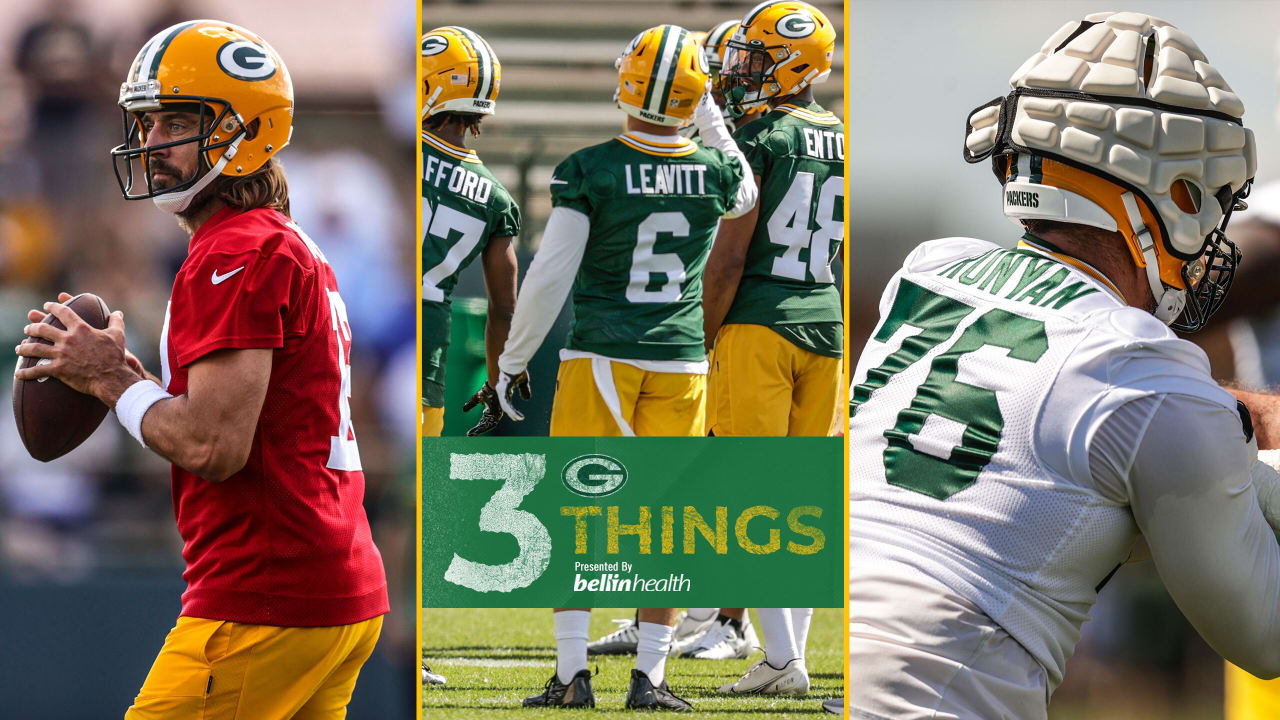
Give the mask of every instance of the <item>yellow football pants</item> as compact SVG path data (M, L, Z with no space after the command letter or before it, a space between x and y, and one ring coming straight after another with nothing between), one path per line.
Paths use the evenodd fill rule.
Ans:
M842 359L819 355L800 348L766 326L747 324L729 324L720 327L711 357L708 394L709 429L715 436L826 436L832 434L841 387Z
M1280 680L1263 680L1229 663L1225 663L1226 668L1225 687L1225 720L1269 720L1273 718L1280 718Z
M423 405L422 410L420 428L422 437L440 437L443 427L444 407L436 408Z
M360 670L373 651L382 627L382 617L344 626L291 628L181 617L168 636L125 720L338 720L346 717L346 710Z
M706 376L698 374L650 372L625 363L602 359L576 358L560 362L550 426L550 436L702 436L705 422Z

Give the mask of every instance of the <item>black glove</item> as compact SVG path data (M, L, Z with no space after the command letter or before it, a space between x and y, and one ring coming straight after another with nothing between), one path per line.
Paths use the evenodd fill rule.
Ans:
M479 405L484 404L484 410L478 423L465 434L469 436L478 436L492 431L500 423L503 413L497 394L493 387L486 381L483 386L462 406L463 412L467 412Z

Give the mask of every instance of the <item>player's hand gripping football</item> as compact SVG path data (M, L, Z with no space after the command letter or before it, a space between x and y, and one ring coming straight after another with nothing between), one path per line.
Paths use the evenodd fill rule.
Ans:
M503 410L497 392L487 380L483 385L462 407L463 412L467 412L479 405L483 404L484 408L482 415L478 423L465 434L470 437L481 435L489 432L498 426L503 414Z
M124 350L125 360L128 366L142 379L151 379L156 380L157 384L162 384L159 379L150 376L139 359L126 347ZM42 321L45 316L45 312L35 309L31 309L28 313L28 320L32 323L38 323ZM64 304L73 299L73 295L66 292L60 292L57 299L58 302Z
M106 330L98 330L82 320L75 312L65 305L73 296L66 292L58 294L58 302L45 303L44 311L33 309L28 312L29 325L24 328L25 335L46 339L53 344L24 343L15 348L18 355L50 360L18 371L14 374L17 379L30 380L54 376L76 391L96 396L110 407L123 390L144 373L140 362L125 347L125 328L122 311L111 312ZM67 329L61 330L41 321L47 312L53 314ZM130 377L122 377L121 366L128 367Z
M514 421L522 421L525 417L514 405L514 395L518 391L522 399L528 401L531 397L531 389L527 370L523 370L518 374L514 375L504 372L500 372L498 382L494 390L503 412Z

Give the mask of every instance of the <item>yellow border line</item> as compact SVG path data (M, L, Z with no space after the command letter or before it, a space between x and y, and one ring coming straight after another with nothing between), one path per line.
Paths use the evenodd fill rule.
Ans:
M843 48L844 116L845 151L844 200L845 235L843 245L844 255L843 262L845 346L843 350L844 373L841 392L842 402L844 453L843 481L844 491L843 515L844 519L843 590L844 621L842 631L844 652L843 657L844 702L843 719L848 720L850 716L849 695L850 673L850 609L849 598L850 576L850 488L849 399L848 395L852 366L850 355L849 330L851 323L851 305L850 268L852 257L852 227L850 185L851 159L853 148L851 133L850 100L852 84L850 42L851 21L849 3L845 0L843 7L844 44Z
M415 439L415 546L413 554L415 559L415 605L414 609L415 641L414 651L417 662L412 663L415 686L415 719L423 719L423 691L420 671L422 638L422 518L422 445L420 412L422 392L422 351L421 342L422 311L421 294L422 254L420 249L415 255L415 277L414 281L415 309L415 386L417 390L415 400ZM414 57L415 94L414 111L414 127L421 129L421 89L423 80L421 75L420 44L423 27L422 0L418 1L416 8L416 32L414 36L415 49L419 52ZM414 154L415 174L415 232L414 243L419 244L423 236L421 179L423 172L423 163L420 142L415 132Z

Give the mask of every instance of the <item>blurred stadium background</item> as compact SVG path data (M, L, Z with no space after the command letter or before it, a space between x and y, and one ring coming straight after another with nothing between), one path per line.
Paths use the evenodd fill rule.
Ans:
M573 151L608 140L622 131L624 114L611 102L618 78L614 62L629 40L646 28L661 24L676 24L693 31L707 31L723 20L740 18L760 0L558 0L553 2L475 1L427 2L422 7L422 31L446 25L463 25L481 34L492 46L502 66L502 81L496 115L484 119L481 137L468 139L483 161L510 192L523 211L523 228L516 247L522 277L541 241L542 230L551 209L548 185L553 168ZM479 261L464 272L454 297L452 336L447 369L445 435L461 435L479 420L479 411L463 414L459 408L484 381L483 327L486 304ZM556 374L570 316L568 302L530 366L534 395L522 423L503 422L494 435L547 435ZM814 88L818 102L844 119L844 28L842 3L820 0L813 3L838 27L836 55L830 80Z
M1280 4L1224 1L1212 3L1137 0L1109 8L1092 2L1044 2L935 0L855 1L850 4L855 94L852 101L852 234L850 240L850 357L856 358L878 319L878 296L907 253L920 242L940 237L967 236L1013 245L1022 232L1002 216L998 186L987 163L968 166L961 158L964 121L973 108L1009 91L1008 78L1062 24L1100 10L1134 10L1164 18L1189 33L1246 104L1245 124L1256 133L1259 159L1258 184L1275 179L1280 140L1276 109L1277 61L1276 27L1280 27ZM1168 597L1150 562L1125 566L1104 589L1049 710L1053 720L1207 719L1222 718L1223 666L1218 656L1201 641ZM1232 226L1249 219L1247 212L1232 218Z
M353 718L412 718L416 680L413 568L415 393L413 191L415 6L405 1L217 3L200 0L114 0L108 7L86 0L0 1L0 234L0 338L18 343L27 310L65 290L94 292L127 315L129 346L153 372L158 368L158 337L173 276L185 255L187 236L150 202L125 202L117 189L107 152L122 136L117 90L136 51L151 34L180 20L211 16L244 25L265 37L284 56L296 87L295 135L281 157L290 180L293 216L319 244L335 268L354 332L352 409L368 485L366 504L392 585L392 607L378 651L364 669L350 709ZM6 409L0 413L0 666L0 717L56 719L120 717L135 695L179 610L182 562L170 499L168 465L140 447L110 417L85 445L46 466L28 458ZM0 404L8 406L12 376L0 376Z

